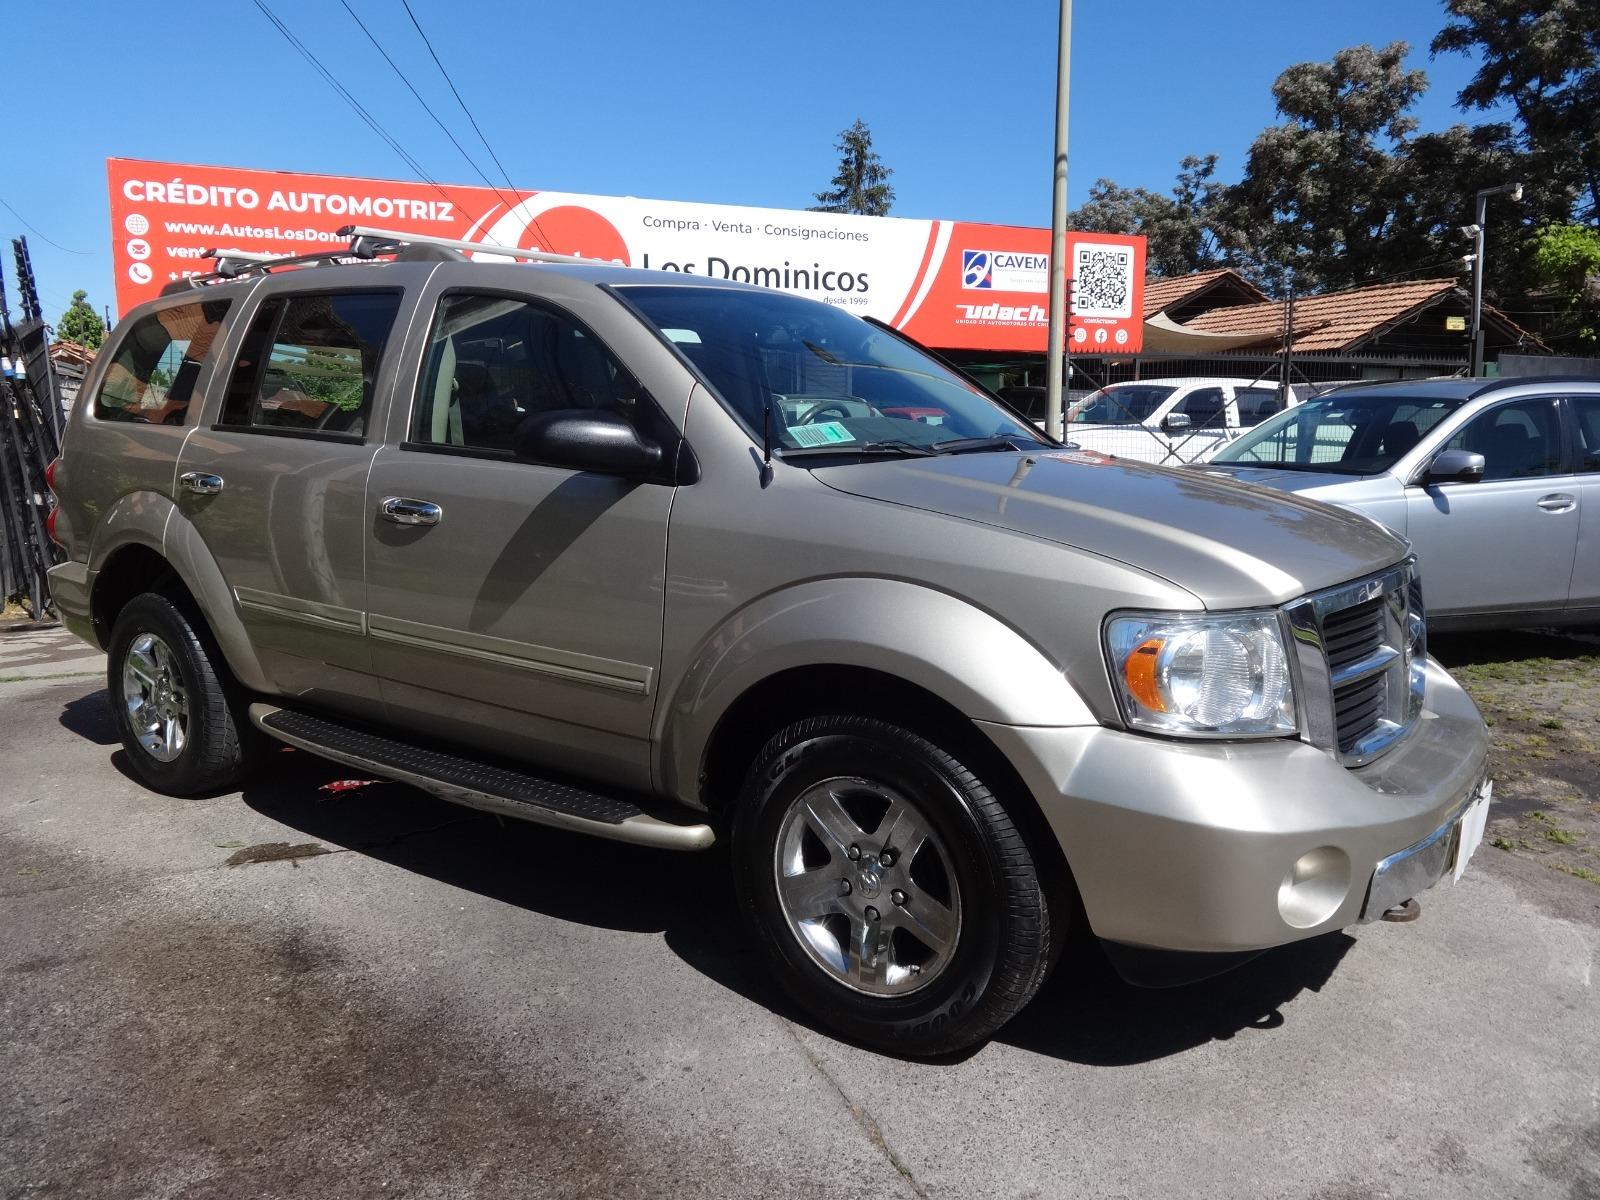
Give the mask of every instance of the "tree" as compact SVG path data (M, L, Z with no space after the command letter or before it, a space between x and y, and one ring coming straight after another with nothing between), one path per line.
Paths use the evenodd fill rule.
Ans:
M1290 271L1301 288L1342 286L1396 271L1391 242L1406 181L1397 151L1417 126L1409 111L1427 87L1425 73L1402 66L1409 47L1402 41L1377 49L1364 45L1341 50L1327 63L1300 63L1280 73L1272 88L1278 113L1288 120L1262 131L1251 145L1241 182L1229 189L1224 206L1240 254L1268 286L1282 287Z
M888 180L893 170L885 167L872 147L872 136L867 126L859 117L850 128L843 130L835 147L842 157L830 190L814 194L818 204L811 206L810 211L879 216L888 215L895 197L894 191Z
M1542 226L1533 239L1533 267L1537 280L1554 291L1556 302L1575 319L1568 335L1574 342L1591 347L1600 339L1600 275L1600 229L1580 224Z
M1432 53L1479 54L1479 69L1458 96L1458 106L1465 111L1490 109L1504 102L1516 112L1531 177L1558 181L1567 191L1569 208L1555 219L1577 218L1600 224L1600 5L1593 0L1444 0L1450 21L1431 43Z
M1170 198L1140 187L1126 188L1102 177L1091 186L1087 202L1069 214L1068 223L1074 229L1123 234L1138 234L1147 237L1147 267L1153 275L1174 276L1215 267L1223 261L1224 232L1217 227L1217 199L1221 189L1212 179L1218 158L1214 155L1185 157L1181 164L1177 183Z
M103 320L86 302L87 292L81 289L74 291L70 305L56 323L56 335L60 341L74 343L96 351L103 343L106 333Z

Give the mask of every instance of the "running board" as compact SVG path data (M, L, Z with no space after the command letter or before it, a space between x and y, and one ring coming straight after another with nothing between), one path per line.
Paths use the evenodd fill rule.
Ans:
M527 821L635 844L675 850L702 850L712 845L716 835L709 824L654 816L631 801L514 770L488 765L461 755L425 748L323 717L256 702L249 708L250 721L269 736L322 757L417 787L447 801Z

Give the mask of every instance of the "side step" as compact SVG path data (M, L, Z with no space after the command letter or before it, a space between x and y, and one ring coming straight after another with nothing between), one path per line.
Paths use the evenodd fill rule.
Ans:
M649 813L631 801L517 771L489 765L461 755L422 747L322 717L265 703L253 703L249 710L250 721L269 736L314 754L420 788L451 802L532 822L626 842L673 850L701 850L713 845L715 834L709 823L670 820Z

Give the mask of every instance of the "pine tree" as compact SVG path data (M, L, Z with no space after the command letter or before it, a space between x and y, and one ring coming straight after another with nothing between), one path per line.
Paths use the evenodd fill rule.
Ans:
M893 170L885 167L872 147L872 138L868 126L858 118L852 126L842 132L836 146L842 158L830 190L814 194L818 204L811 206L811 211L877 216L887 216L895 197L893 188L887 181Z
M86 302L87 291L79 289L74 291L70 305L56 323L56 334L59 340L77 344L96 351L104 342L106 331L102 319Z

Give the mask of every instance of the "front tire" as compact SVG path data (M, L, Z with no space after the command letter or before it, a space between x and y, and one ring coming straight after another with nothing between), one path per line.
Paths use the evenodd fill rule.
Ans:
M243 717L235 687L219 652L202 626L164 595L144 592L128 602L117 616L108 650L108 690L117 726L133 773L149 788L176 797L228 790L239 783L250 768L256 736Z
M858 1042L896 1053L926 1057L960 1050L987 1038L1027 1005L1047 974L1054 934L1045 890L1024 838L995 794L956 756L913 732L871 717L831 716L802 719L768 741L748 774L731 830L738 898L781 985L822 1021Z

